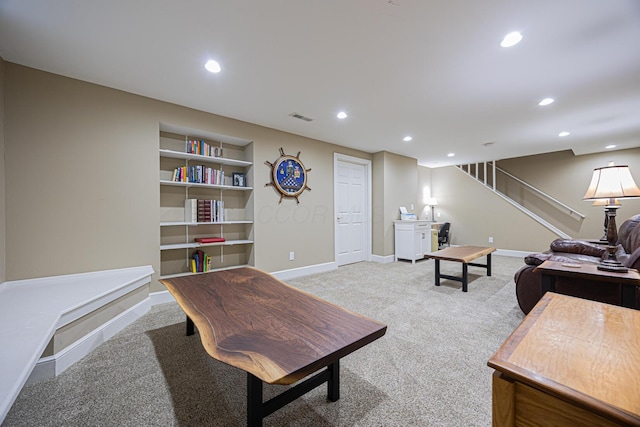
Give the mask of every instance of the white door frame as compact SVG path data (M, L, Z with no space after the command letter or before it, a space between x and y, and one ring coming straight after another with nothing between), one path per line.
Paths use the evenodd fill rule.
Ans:
M334 153L334 216L333 220L334 224L334 261L337 266L338 260L338 227L336 226L337 220L337 209L338 203L337 196L338 192L337 179L338 168L337 167L338 161L348 162L364 166L365 172L365 206L366 210L365 214L366 222L366 228L365 245L366 249L365 256L365 261L371 261L372 253L372 176L371 161L369 160L343 154L338 153Z

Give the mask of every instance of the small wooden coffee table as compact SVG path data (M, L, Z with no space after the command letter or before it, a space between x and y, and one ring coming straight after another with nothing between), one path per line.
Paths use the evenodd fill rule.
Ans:
M194 323L198 329L203 346L209 355L216 359L247 372L247 426L261 426L263 418L308 392L326 382L328 401L339 400L339 362L341 358L383 336L386 331L386 325L321 299L284 283L266 272L247 267L161 280L187 315L187 335L194 335ZM263 403L263 382L270 384L292 384L314 373L316 374Z
M440 279L444 278L457 281L462 282L462 291L467 293L468 277L468 265L486 268L487 272L487 276L491 276L491 253L495 251L495 248L491 247L467 246L458 246L454 247L450 247L434 252L425 254L425 258L433 258L435 261L435 285L440 287ZM459 262L462 263L462 277L440 274L440 260ZM487 264L483 264L470 262L486 255Z

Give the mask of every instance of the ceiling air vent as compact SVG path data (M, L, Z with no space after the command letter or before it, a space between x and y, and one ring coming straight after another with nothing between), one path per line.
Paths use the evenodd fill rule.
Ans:
M299 114L294 112L289 115L290 116L294 118L309 122L311 122L313 119Z

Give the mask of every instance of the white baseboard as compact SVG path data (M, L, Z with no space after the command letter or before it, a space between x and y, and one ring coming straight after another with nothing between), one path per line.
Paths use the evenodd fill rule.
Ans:
M167 290L161 291L150 293L151 306L172 302L176 302L176 301L172 294Z
M329 262L331 263L326 263L297 268L275 272L270 273L280 280L287 280L309 275L314 274L331 271L337 269L338 267L336 262Z
M390 263L395 261L395 256L393 255L383 256L377 255L373 255L372 253L371 257L371 261L373 262L384 263Z
M26 384L32 384L59 375L72 365L87 355L92 351L129 325L147 313L151 306L151 299L148 297L89 333L54 355L41 358L36 364L31 374L27 380Z
M516 257L523 258L527 256L533 252L520 251L512 250L497 249L493 254L495 255L511 257Z

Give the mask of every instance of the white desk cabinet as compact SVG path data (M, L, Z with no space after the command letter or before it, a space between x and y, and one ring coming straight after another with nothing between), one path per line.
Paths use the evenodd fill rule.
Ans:
M406 221L394 220L395 236L395 262L399 259L404 259L411 260L414 264L416 260L423 259L426 252L430 252L437 249L437 237L436 240L436 248L432 250L432 234L431 221L420 220L412 221Z

